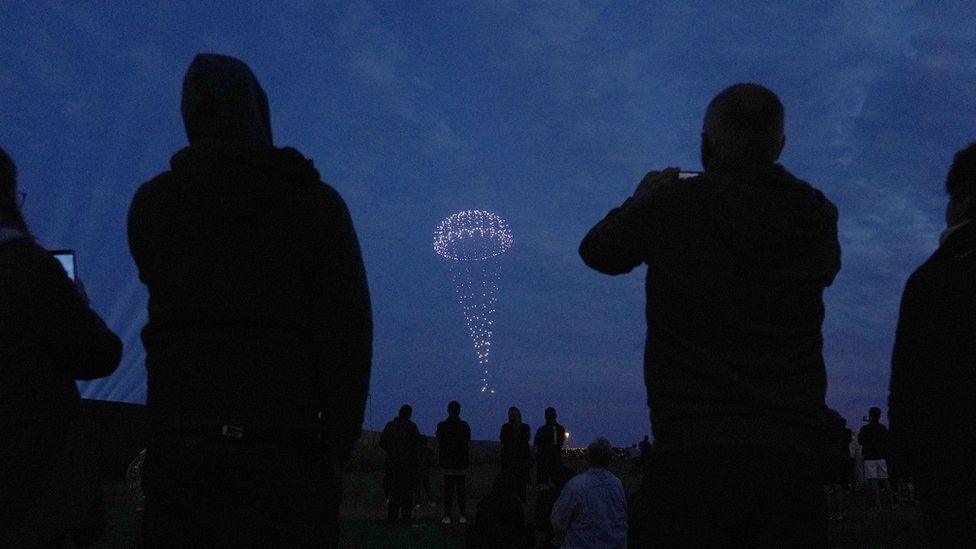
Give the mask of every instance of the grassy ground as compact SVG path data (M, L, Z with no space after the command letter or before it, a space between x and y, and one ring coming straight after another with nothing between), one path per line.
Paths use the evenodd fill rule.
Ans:
M341 532L342 546L353 548L463 548L464 529L461 525L442 526L439 521L443 513L441 506L430 507L425 505L416 511L413 524L391 528L386 525L385 499L381 486L382 472L354 472L345 474ZM893 512L883 513L873 510L868 493L857 493L848 497L847 520L831 525L831 546L839 548L877 548L926 547L925 539L917 509L913 507L900 508ZM97 547L108 548L134 547L137 536L137 520L125 492L124 482L105 486L110 530ZM488 465L471 469L468 481L468 518L473 518L476 502L489 490L496 468ZM629 464L620 463L613 468L630 492L637 488L640 476ZM435 471L431 478L435 500L441 502L442 486L440 477ZM535 493L529 491L527 509L534 508ZM582 468L580 463L570 463L577 468Z

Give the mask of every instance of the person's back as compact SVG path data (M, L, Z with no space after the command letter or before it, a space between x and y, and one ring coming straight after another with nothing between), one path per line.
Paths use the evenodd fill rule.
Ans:
M437 424L436 435L438 443L438 464L442 469L455 470L463 470L468 468L470 464L469 444L471 437L471 432L468 423L462 420L457 416L450 416L445 420Z
M345 432L335 433L339 447L350 447L358 434L369 371L371 324L367 289L356 239L344 201L330 186L323 184L311 161L292 148L276 148L269 142L244 142L202 134L174 156L169 169L141 187L128 213L130 249L149 292L149 321L142 334L147 354L147 402L157 430L176 422L247 420L313 428L320 411ZM219 56L199 56L188 73L184 105L206 92L196 88L229 86L221 81L241 68ZM225 93L232 98L250 92L246 88ZM194 115L186 113L189 133Z
M862 456L865 461L878 460L886 460L888 457L889 433L887 428L882 424L878 422L872 422L859 430L858 437L858 441L862 448Z
M911 275L904 288L891 363L889 406L892 469L900 477L913 477L917 496L922 501L930 542L937 547L963 546L976 538L976 476L972 464L976 449L976 408L972 396L976 391L976 337L976 221L976 143L971 143L956 154L945 180L949 200L946 209L946 227L932 256Z
M460 515L459 520L462 524L467 523L466 513L467 509L466 474L470 463L469 444L471 437L471 431L468 423L460 419L461 405L456 401L451 401L448 406L448 418L437 425L435 436L438 442L438 464L443 474L444 490L444 516L442 520L443 524L451 524L455 498L457 502Z
M130 250L149 293L148 322L141 335L147 352L147 403L154 438L147 451L145 471L148 537L157 537L163 512L195 512L193 506L175 507L175 502L188 496L173 491L175 487L236 503L218 507L226 514L213 520L214 529L225 533L299 520L303 511L333 519L338 500L328 468L321 465L347 460L361 429L370 372L372 325L368 292L357 240L346 206L336 191L322 183L311 162L294 149L273 146L266 96L247 66L234 58L200 54L191 65L184 80L183 114L190 145L172 157L170 169L140 187L130 208L128 226ZM310 498L323 503L296 502L293 514L251 516L260 501L241 508L235 490L252 491L266 498L290 489L292 483L325 492ZM265 477L279 477L278 487L261 483ZM206 535L202 529L186 530L185 535ZM227 494L210 488L211 483L227 488ZM193 521L170 518L178 523L192 525Z
M587 459L591 466L587 471L575 476L566 483L553 507L551 519L557 538L562 537L561 548L626 548L628 529L627 497L621 481L608 469L613 451L606 439L599 439L588 447Z
M812 507L820 501L816 494L816 456L821 437L820 409L824 401L827 380L822 352L823 293L841 267L836 208L821 193L776 163L785 143L782 105L772 92L754 84L732 86L714 98L706 113L702 141L703 175L679 180L677 168L648 174L633 196L587 233L579 248L586 265L606 274L623 274L646 262L646 316L645 379L655 441L654 478L695 467L702 471L701 493L667 484L675 497L701 512L700 504L722 502L720 492L707 486L752 475L747 471L766 459L790 479L802 474L804 498L789 498L785 485L773 489L787 503ZM779 515L802 522L808 513L800 508ZM757 528L770 533L777 523L760 520L756 509ZM813 524L802 526L782 524L781 532L800 532ZM689 536L709 535L705 530L688 531ZM678 516L657 518L677 525Z
M658 188L648 200L648 223L660 228L647 231L640 258L648 262L646 318L648 323L645 368L656 448L737 445L797 448L812 452L819 429L819 410L825 390L825 372L822 354L823 291L837 270L836 212L824 196L776 164L748 169L716 169L698 177ZM582 244L584 250L599 237L590 237Z
M649 440L647 435L645 435L638 445L639 455L641 462L645 462L649 459L652 449L652 445Z
M381 435L380 446L386 453L386 468L410 470L416 471L419 466L419 449L423 443L423 439L416 424L408 418L398 417L387 423Z
M85 515L92 509L100 516L100 490L89 462L84 415L75 381L99 378L111 374L120 363L122 344L89 306L83 293L68 277L59 263L30 236L16 200L16 172L12 160L0 149L0 547L30 547L52 542L62 546L64 536L88 520ZM104 518L96 515L94 523Z
M403 405L400 409L397 417L388 422L381 434L379 445L386 455L384 465L385 472L383 481L388 500L388 520L393 523L410 519L412 515L414 495L418 474L420 448L426 443L416 424L411 420L412 408L408 405Z
M536 432L533 443L537 450L537 469L536 486L548 483L551 479L552 472L560 465L562 448L566 438L566 429L556 421L557 417L556 410L552 407L548 407L545 411L546 422Z
M499 437L501 445L501 470L510 472L514 475L516 486L516 495L524 502L526 498L526 486L530 483L531 455L529 443L531 436L531 428L521 420L521 414L517 407L510 407L508 413L509 421L502 426Z

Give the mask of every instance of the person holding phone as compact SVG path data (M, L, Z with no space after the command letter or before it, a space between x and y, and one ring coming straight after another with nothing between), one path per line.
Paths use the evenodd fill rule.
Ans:
M182 112L189 145L173 155L168 169L139 188L129 210L128 234L131 253L149 295L148 322L141 335L146 349L147 400L152 432L142 475L146 500L142 542L148 546L203 546L215 540L225 546L336 546L340 489L334 466L347 460L361 431L371 366L372 320L366 276L352 219L340 193L322 181L312 161L293 148L279 148L273 144L267 96L249 67L237 58L203 53L193 60L183 80Z
M602 273L618 276L646 263L646 337L644 374L655 442L642 490L649 503L645 525L675 546L806 546L826 543L826 524L817 465L826 379L822 350L823 294L841 267L836 208L820 191L789 173L778 161L786 142L783 105L771 90L756 84L736 84L719 93L706 108L701 139L702 175L683 179L677 167L648 173L632 196L593 227L578 249L585 264ZM701 528L701 517L709 517L709 528Z
M81 286L71 281L58 261L35 242L20 211L24 196L17 191L16 168L9 156L0 148L0 547L61 547L68 536L78 545L96 542L105 526L100 491L90 467L81 402L75 381L93 379L110 375L119 366L122 344L90 306Z

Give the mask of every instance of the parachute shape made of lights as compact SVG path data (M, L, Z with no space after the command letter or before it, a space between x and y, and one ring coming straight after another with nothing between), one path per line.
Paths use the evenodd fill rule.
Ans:
M490 384L489 361L496 309L499 280L498 265L493 259L509 250L513 243L513 236L506 222L496 214L482 210L467 210L458 212L443 220L435 229L433 246L436 253L450 262L458 300L473 344L480 371L480 389L482 393L495 393Z

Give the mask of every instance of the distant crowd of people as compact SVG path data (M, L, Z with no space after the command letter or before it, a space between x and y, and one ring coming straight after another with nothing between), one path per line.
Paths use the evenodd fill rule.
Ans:
M563 463L563 448L566 438L565 428L558 423L555 408L545 410L546 423L536 431L533 443L536 449L537 476L534 486L539 490L531 520L527 520L527 487L531 480L530 426L522 422L519 408L511 407L500 433L500 470L494 478L490 492L478 501L474 522L467 530L467 547L506 548L550 547L561 544L568 547L625 547L627 538L626 496L621 481L608 470L615 450L606 439L597 439L586 450L587 470L581 475ZM403 405L394 419L387 423L381 435L379 445L386 454L383 484L387 499L388 520L392 525L412 519L411 510L426 502L433 507L429 488L418 495L427 495L427 500L416 498L418 484L424 486L422 456L429 451L426 439L412 420L412 407ZM471 428L460 418L461 404L453 400L448 405L448 417L437 425L435 436L437 447L437 465L443 476L443 525L468 524L467 511L466 479L471 462L470 452ZM455 500L459 514L454 516Z
M145 506L141 535L142 547L336 547L342 489L335 468L349 458L361 429L370 376L373 333L370 299L357 237L345 202L298 150L274 146L267 97L250 69L236 58L207 54L196 56L184 77L181 109L189 145L173 155L169 168L141 186L131 202L127 226L130 251L148 293L148 322L141 334L146 352L150 440L141 469ZM545 486L534 514L546 543L569 547L676 546L825 547L829 516L841 518L851 432L825 404L826 378L823 354L824 292L841 268L837 209L822 192L791 174L778 161L786 142L784 106L771 90L756 84L736 84L716 95L705 111L701 140L702 174L682 174L676 167L648 173L632 195L584 235L578 254L594 270L616 276L647 264L645 382L655 440L642 462L642 485L629 504L619 479L609 472L611 444L599 438L586 449L587 471L574 475L559 462L565 432L551 409L533 442L538 447L536 481ZM0 153L0 547L61 547L68 537L81 546L98 540L106 524L75 381L108 376L118 367L123 346L89 305L85 292L34 239L25 220L14 162ZM949 200L938 250L907 280L893 349L888 432L874 409L859 435L864 473L879 506L892 505L889 472L912 482L934 547L966 547L976 539L976 478L969 464L976 449L972 398L976 381L976 143L956 154L945 181ZM471 547L513 547L526 545L524 501L531 474L530 430L513 407L501 431L501 468L490 495L480 501L467 535ZM382 433L390 520L410 518L421 470L433 461L406 405ZM465 522L470 431L454 401L435 433L444 480L444 522Z

